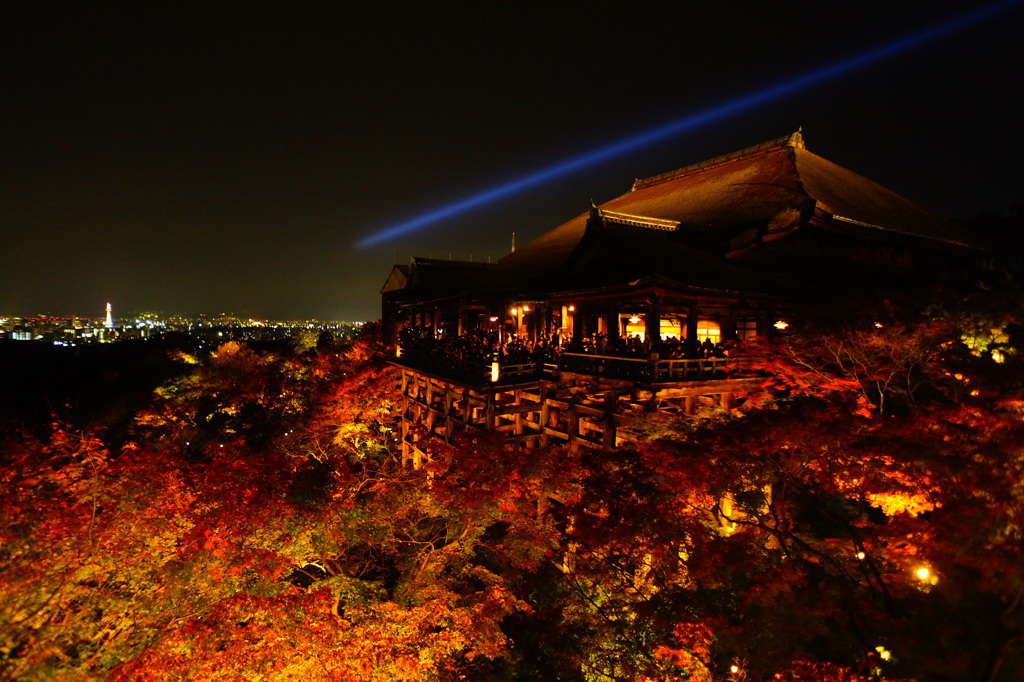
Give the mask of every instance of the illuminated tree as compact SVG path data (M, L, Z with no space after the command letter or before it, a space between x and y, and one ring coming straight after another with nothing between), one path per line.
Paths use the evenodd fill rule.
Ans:
M48 438L12 437L3 447L0 573L0 671L9 679L136 679L597 680L616 679L745 680L1014 679L1024 583L1019 550L1024 526L1024 422L999 408L984 377L963 371L992 358L962 357L929 325L861 342L864 371L826 359L836 348L787 345L752 369L766 384L768 399L749 398L735 411L649 429L647 442L612 451L506 449L496 434L471 430L431 447L433 458L422 470L404 468L395 449L395 378L382 360L371 327L363 340L344 350L297 354L258 353L229 343L170 383L137 416L133 442L113 453L102 434L53 425Z

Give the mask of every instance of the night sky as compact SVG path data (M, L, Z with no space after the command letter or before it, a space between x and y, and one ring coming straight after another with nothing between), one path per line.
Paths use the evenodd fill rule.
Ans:
M1024 2L1011 3L994 17L859 70L370 248L355 243L383 229L456 200L722 102L907 36L981 6L980 2L679 2L674 3L594 2L530 10L518 3L278 3L211 3L199 9L180 3L80 3L6 3L0 14L3 61L0 113L0 315L67 314L101 316L106 300L120 313L150 310L185 314L230 312L268 318L373 319L379 317L379 290L394 262L407 262L410 255L493 261L507 253L513 231L519 245L629 188L634 178L653 175L787 134L802 126L808 149L950 218L996 211L1024 201Z

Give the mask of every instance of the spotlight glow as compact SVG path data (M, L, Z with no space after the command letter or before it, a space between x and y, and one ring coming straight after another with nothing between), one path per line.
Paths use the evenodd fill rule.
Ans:
M795 77L734 98L640 134L632 136L475 194L368 235L356 244L359 248L369 247L514 194L534 186L664 139L688 132L727 117L808 88L823 81L835 78L981 22L1020 4L1022 0L1003 0L964 14L911 35Z

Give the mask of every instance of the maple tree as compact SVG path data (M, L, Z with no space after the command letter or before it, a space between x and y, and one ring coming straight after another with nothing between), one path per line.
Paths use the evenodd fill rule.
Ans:
M420 470L402 467L395 437L395 378L382 358L374 326L350 347L270 353L228 343L204 359L180 356L182 371L138 409L132 428L116 437L54 421L46 436L9 432L0 464L0 675L8 679L677 680L1010 680L1021 668L1024 506L1024 424L1004 402L1009 360L994 374L991 344L978 354L962 339L966 330L1007 329L960 316L950 320L904 322L763 346L745 370L765 385L731 412L654 419L637 446L604 451L505 448L497 434L470 430L431 447L432 460ZM990 341L1012 355L1013 329Z

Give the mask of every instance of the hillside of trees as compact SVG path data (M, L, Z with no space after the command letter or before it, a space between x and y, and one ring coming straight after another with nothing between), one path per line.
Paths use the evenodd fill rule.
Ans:
M352 345L303 350L260 350L229 342L203 358L178 349L148 378L156 388L84 424L59 411L47 421L11 420L3 427L0 482L0 680L566 680L834 680L1007 681L1024 676L1024 403L1017 391L1024 376L1022 311L1011 305L965 301L957 308L852 321L841 330L810 332L746 350L763 387L729 412L635 415L630 425L643 441L619 450L505 450L492 433L466 432L449 447L437 442L431 463L419 470L403 467L396 447L395 377L372 326Z

